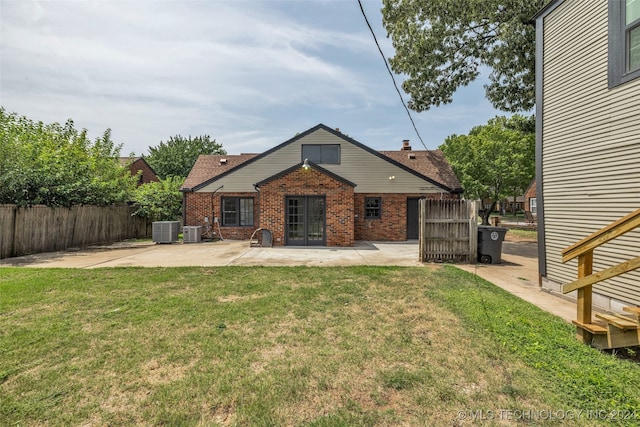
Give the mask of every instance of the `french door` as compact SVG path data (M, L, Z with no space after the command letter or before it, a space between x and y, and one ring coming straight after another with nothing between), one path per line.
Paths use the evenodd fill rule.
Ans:
M326 236L325 229L326 221L325 200L325 196L287 196L286 201L286 244L294 246L322 246L326 244Z

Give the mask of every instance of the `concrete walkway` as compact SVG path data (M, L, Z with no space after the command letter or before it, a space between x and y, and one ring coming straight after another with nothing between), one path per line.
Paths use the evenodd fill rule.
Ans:
M85 250L39 254L1 260L0 266L14 266L60 268L87 268L139 266L148 267L193 266L252 266L256 265L273 266L293 266L297 265L314 266L390 265L407 266L429 266L418 261L418 246L416 241L395 243L383 242L358 242L354 248L325 248L293 247L251 248L247 241L220 241L194 244L155 244L151 242L128 243L123 242L103 247L96 247ZM457 267L475 274L527 301L570 322L576 315L576 304L542 291L538 284L537 261L537 245L533 242L516 242L504 241L501 264L476 264L470 265L458 264Z

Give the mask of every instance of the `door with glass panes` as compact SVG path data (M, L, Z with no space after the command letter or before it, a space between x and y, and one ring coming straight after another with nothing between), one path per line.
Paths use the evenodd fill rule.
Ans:
M326 223L325 200L325 196L288 196L286 199L286 244L293 246L321 246L326 244L326 238L325 227Z

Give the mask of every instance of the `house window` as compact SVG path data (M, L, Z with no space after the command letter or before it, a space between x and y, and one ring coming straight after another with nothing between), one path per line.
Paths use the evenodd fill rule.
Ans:
M609 87L612 88L636 78L640 77L640 0L609 0Z
M640 69L640 0L626 0L625 11L625 36L627 43L625 50L625 53L627 57L627 71L632 71Z
M381 218L381 199L378 197L369 197L365 199L365 219L377 219Z
M304 144L302 147L302 160L307 159L312 163L321 164L340 164L340 144Z
M537 199L535 198L531 198L529 199L530 211L532 215L537 215Z
M254 208L253 206L254 202L253 198L223 197L222 200L222 226L253 226L254 220L253 216L254 212Z

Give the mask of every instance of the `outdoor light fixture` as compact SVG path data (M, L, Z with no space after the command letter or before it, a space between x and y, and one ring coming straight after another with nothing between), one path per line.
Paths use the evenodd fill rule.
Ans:
M310 167L308 159L305 159L302 166L304 168L302 169L308 170Z
M395 176L389 176L389 180L394 180L395 178Z

